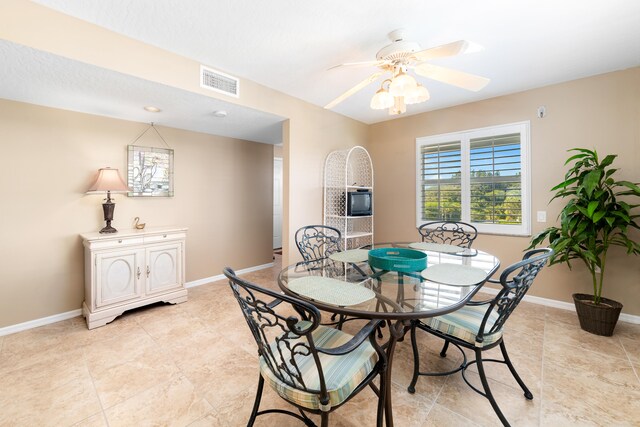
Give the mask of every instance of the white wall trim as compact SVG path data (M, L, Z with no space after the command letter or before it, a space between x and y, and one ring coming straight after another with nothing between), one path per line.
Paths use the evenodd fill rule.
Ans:
M29 321L0 328L0 336L4 336L42 326L73 318L82 315L82 309L77 309L71 311ZM188 288L202 285L224 279L225 275L219 275L188 282L184 286ZM236 271L237 274L244 274L256 271L273 267L273 262Z
M529 295L525 295L523 300L531 303L566 310L575 312L575 307L573 303L566 302ZM640 316L623 313L620 313L619 321L635 324L640 324ZM497 289L486 286L481 288L481 292L483 292L495 295L498 291Z
M213 282L225 279L225 275L221 274L220 275L212 276L192 281L185 283L185 287L188 288L204 285ZM245 274L273 267L274 263L272 262L261 265L234 271L239 275Z
M3 336L23 331L30 329L73 318L82 315L82 309L79 309L74 310L62 313L21 323L0 328L0 336Z

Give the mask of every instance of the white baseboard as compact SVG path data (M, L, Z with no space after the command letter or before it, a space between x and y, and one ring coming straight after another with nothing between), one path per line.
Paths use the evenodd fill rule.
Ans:
M0 328L0 336L3 336L54 323L82 315L82 309L79 309L70 311L21 323ZM214 281L221 280L226 276L222 275L213 276L185 283L185 287L189 288L210 283ZM252 267L236 271L237 274L244 274L264 269L274 267L274 262Z
M50 316L29 321L1 328L0 329L0 336L8 335L11 334L42 326L73 318L82 315L82 310L80 309L70 311Z
M530 295L526 295L523 299L524 301L540 305L571 311L575 312L575 307L573 303L544 298ZM620 313L619 321L635 324L640 324L640 316L622 313ZM499 290L485 286L480 290L483 292L495 295Z
M225 279L225 275L221 274L220 275L212 276L205 278L192 281L185 283L185 287L188 288L204 285L213 282ZM256 266L234 271L239 275L245 274L273 267L274 262Z

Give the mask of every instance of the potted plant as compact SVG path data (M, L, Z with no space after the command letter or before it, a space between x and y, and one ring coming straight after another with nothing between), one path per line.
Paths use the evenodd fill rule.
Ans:
M571 269L571 261L577 259L583 261L591 275L593 284L593 295L574 294L573 297L581 328L589 332L606 336L612 335L622 307L621 303L602 297L602 292L608 251L611 246L623 246L627 253L636 255L640 253L640 244L628 236L631 228L640 229L635 220L639 216L633 212L639 205L634 203L640 196L640 186L628 181L616 181L613 177L617 169L611 167L616 155L608 155L599 161L597 151L579 148L568 150L576 153L566 160L565 165L572 163L562 182L550 190L556 192L552 199L565 199L566 203L559 216L560 226L547 228L533 237L529 248L537 246L547 239L554 252L549 264L566 263Z

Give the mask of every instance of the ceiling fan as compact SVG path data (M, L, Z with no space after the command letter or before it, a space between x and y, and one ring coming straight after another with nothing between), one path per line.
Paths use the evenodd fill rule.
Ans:
M381 87L372 98L370 106L374 109L389 109L389 114L400 114L406 112L406 105L418 103L428 100L430 95L426 88L417 82L408 72L410 70L421 76L472 91L479 91L491 81L487 78L431 64L426 61L438 58L455 56L460 54L481 51L482 47L474 43L462 40L423 50L417 43L405 40L404 30L400 29L392 32L388 35L392 42L378 51L374 61L354 62L341 64L331 68L348 67L375 66L380 69L327 104L324 108L331 109L346 99L385 75L391 74L390 78L383 81Z

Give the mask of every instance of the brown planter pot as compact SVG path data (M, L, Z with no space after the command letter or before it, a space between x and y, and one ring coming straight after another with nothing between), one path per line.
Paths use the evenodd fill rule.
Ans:
M623 306L622 304L616 301L605 298L601 298L601 302L597 305L593 303L593 295L583 294L576 293L572 295L578 316L581 328L586 331L597 335L606 336L612 336L621 311Z

